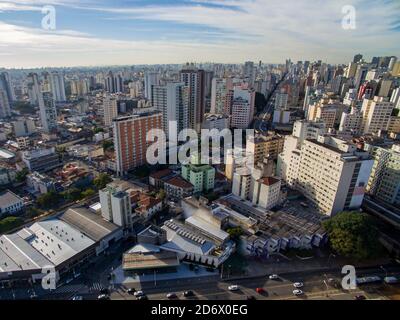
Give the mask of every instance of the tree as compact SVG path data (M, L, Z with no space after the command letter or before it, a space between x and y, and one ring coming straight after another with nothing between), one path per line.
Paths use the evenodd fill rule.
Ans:
M76 201L82 199L82 197L81 190L77 188L69 188L69 189L63 192L62 193L61 195L63 196L65 200L70 201Z
M17 172L16 175L16 181L19 182L24 182L26 179L27 174L28 176L29 170L27 168L23 168L22 170Z
M50 192L43 194L38 197L36 201L40 208L47 209L53 208L54 206L58 205L61 200L61 195L58 193L54 191L50 191Z
M156 196L158 199L163 200L166 198L166 193L164 189L160 189Z
M231 239L235 241L237 241L239 240L241 235L243 234L243 230L239 227L234 227L236 228L229 228L227 231L230 236Z
M328 220L323 222L323 225L328 234L331 247L339 254L348 257L363 259L377 256L381 251L381 247L378 240L378 232L373 223L371 217L364 213L356 212L342 212Z
M105 188L107 184L111 182L112 180L112 179L109 175L105 173L101 173L100 175L96 177L93 181L93 183L96 187L98 191L99 190Z
M110 149L113 149L114 145L112 141L108 140L104 140L102 144L103 150L106 151Z
M7 217L1 220L0 221L0 233L5 233L11 230L20 226L24 223L24 220L22 218L18 217Z
M93 189L89 188L87 189L81 193L82 197L84 198L88 198L92 196L96 193Z

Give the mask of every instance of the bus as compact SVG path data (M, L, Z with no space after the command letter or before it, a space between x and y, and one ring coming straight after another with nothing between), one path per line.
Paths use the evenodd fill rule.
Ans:
M364 277L361 277L356 279L356 283L359 285L365 284L376 283L382 282L382 278L378 276L368 276Z

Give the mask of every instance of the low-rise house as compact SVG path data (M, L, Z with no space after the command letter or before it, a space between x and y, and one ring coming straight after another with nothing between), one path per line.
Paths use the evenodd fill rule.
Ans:
M179 176L176 176L171 178L164 182L164 189L166 193L168 198L175 199L180 199L188 197L192 195L194 191L194 186L189 182L185 180Z
M24 209L24 203L23 199L14 193L9 190L5 190L7 191L0 192L0 217L7 215L12 215L16 214L20 212Z

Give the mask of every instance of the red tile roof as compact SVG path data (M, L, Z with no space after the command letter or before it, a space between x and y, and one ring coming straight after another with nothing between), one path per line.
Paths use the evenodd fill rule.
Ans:
M267 177L262 179L261 179L263 184L267 185L268 186L278 183L280 180L277 179L272 177Z
M191 184L191 183L178 176L176 176L166 181L165 183L181 188L187 189L195 187Z

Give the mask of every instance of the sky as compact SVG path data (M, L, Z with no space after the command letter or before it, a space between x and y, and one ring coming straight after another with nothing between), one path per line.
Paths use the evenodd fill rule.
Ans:
M366 57L400 55L400 0L394 0L0 0L0 67L13 68L152 64L196 62L239 63L249 60L270 63L282 63L288 58L294 60L322 60L329 63L348 63L356 53L362 53ZM47 30L42 27L43 14L42 8L49 5L55 8L55 30ZM342 8L351 4L355 10L355 29L346 29L341 26L346 13Z

